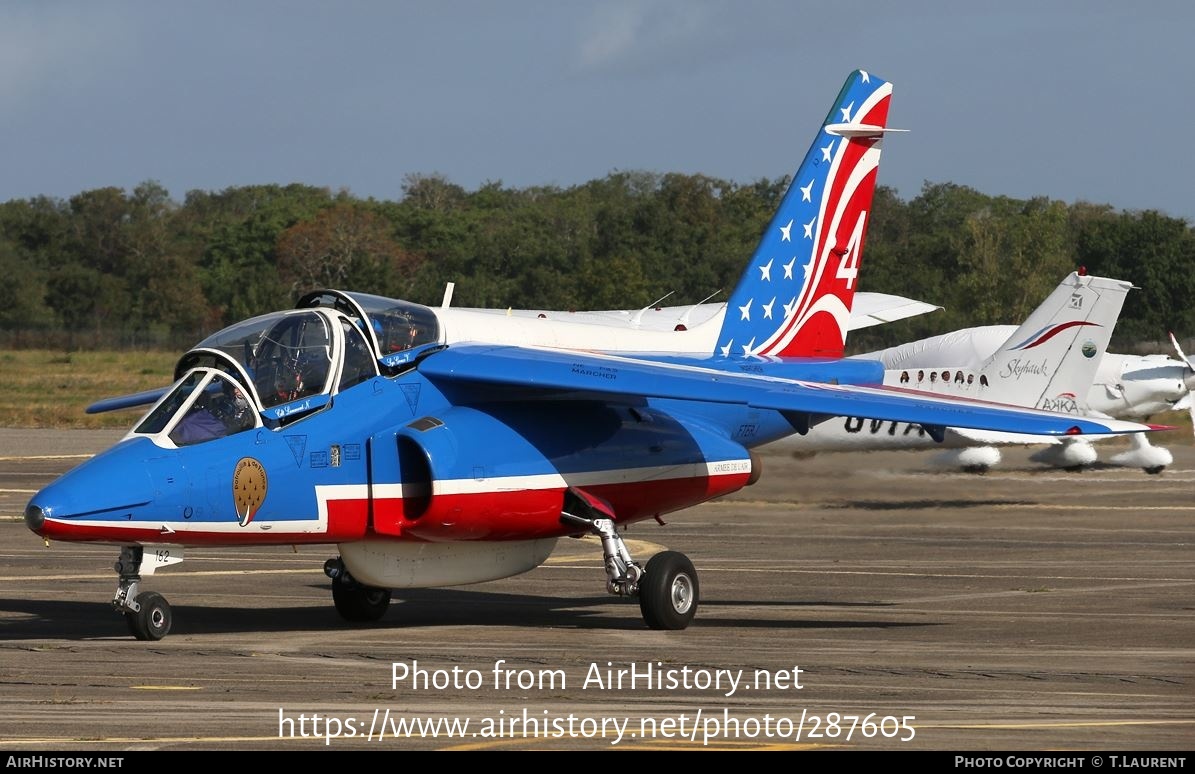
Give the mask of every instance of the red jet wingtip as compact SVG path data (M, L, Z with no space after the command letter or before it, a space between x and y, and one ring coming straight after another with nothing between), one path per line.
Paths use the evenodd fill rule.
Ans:
M1177 429L1177 426L1167 425L1161 425L1147 424L1151 431L1164 431Z

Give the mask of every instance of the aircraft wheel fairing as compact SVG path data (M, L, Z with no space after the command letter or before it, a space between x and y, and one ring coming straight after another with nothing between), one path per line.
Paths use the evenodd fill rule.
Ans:
M137 612L129 611L125 613L126 622L130 631L138 640L149 641L159 641L169 633L172 623L172 611L171 607L164 597L156 592L142 592L136 597L136 601L140 608Z
M665 551L653 556L646 565L643 578L639 581L639 595L641 612L649 628L660 630L680 630L686 628L695 616L699 598L699 586L695 568L686 555L674 551Z
M336 579L332 585L333 600L337 611L345 621L356 622L370 622L379 620L385 613L391 600L391 590L360 585L355 582Z
M1130 436L1131 445L1129 449L1113 456L1110 461L1112 464L1130 467L1140 467L1146 474L1155 475L1160 473L1173 463L1173 455L1166 448L1153 446L1143 433Z

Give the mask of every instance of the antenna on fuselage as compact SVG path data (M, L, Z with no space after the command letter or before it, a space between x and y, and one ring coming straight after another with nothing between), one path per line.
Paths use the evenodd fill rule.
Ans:
M678 322L678 324L687 326L691 312L722 292L721 288L695 304L689 307L682 316Z
M455 284L454 282L447 282L444 293L441 305L441 308L448 308L450 305L454 290Z
M655 307L670 296L676 291L670 291L666 295L658 299L637 312L631 319L630 324L633 327L637 327L641 324L642 317L646 311Z

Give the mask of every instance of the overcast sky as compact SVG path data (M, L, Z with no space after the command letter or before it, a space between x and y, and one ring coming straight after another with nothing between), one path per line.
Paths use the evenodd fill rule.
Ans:
M618 170L700 173L741 183L792 174L849 71L860 67L895 84L889 124L911 132L887 138L878 179L911 200L926 181L969 185L986 194L1091 201L1127 210L1157 209L1195 224L1195 4L1185 0L1041 0L856 2L849 0L390 0L153 0L0 0L0 201L42 195L66 198L83 190L157 180L179 201L192 189L295 182L350 190L355 196L399 200L405 175L438 173L471 191L490 180L512 187L580 184Z

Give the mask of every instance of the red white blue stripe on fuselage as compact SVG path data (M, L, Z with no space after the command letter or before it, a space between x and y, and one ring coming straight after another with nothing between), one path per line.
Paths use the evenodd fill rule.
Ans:
M435 540L521 540L564 536L576 532L576 527L559 522L564 492L569 487L580 487L613 503L620 523L629 523L689 506L741 488L752 474L750 458L683 465L655 466L579 473L514 476L483 480L465 479L434 481L431 493L436 509L417 518L404 519L410 501L426 499L417 485L399 483L316 485L309 488L317 506L314 518L255 518L243 527L231 508L224 520L163 520L129 510L130 518L49 518L41 533L49 539L94 540L104 542L197 545L227 544L234 535L238 544L334 543L376 537L422 541ZM381 532L371 524L372 520L398 526ZM645 511L641 503L652 503Z

